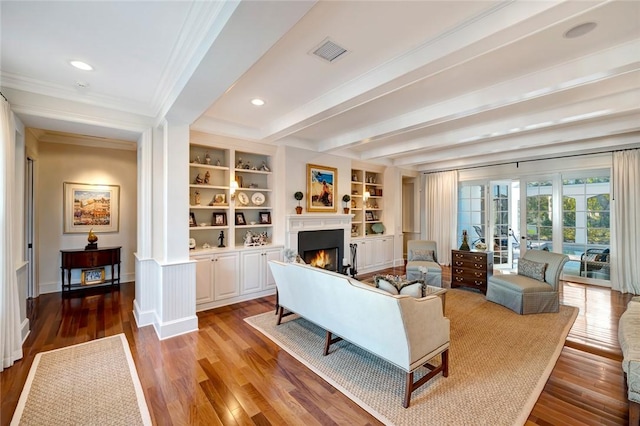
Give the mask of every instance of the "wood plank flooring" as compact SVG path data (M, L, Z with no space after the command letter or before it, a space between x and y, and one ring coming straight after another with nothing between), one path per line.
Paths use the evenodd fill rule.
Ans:
M60 294L43 295L31 302L29 309L32 331L24 346L24 358L0 374L1 387L0 426L9 424L33 359L37 353L119 333L126 333L155 425L378 425L378 421L244 322L246 317L274 309L274 296L199 313L199 331L159 342L152 327L137 328L132 313L134 284L128 283L113 291L98 290L63 299ZM527 425L626 425L628 407L617 339L617 322L631 296L600 288L565 282L562 303L580 307L580 312L560 357L542 393L530 415ZM443 276L445 283L450 282L450 270L444 267ZM383 272L401 274L403 269L395 268Z

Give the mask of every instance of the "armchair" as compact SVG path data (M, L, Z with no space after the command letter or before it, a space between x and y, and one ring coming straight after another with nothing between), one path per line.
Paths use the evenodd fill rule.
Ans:
M605 279L609 279L609 274L610 252L609 248L605 249L589 248L581 255L580 264L580 269L579 276L589 276L589 273L600 274Z
M411 240L407 242L407 249L408 251L406 269L407 280L418 280L423 278L420 268L426 268L426 284L438 287L442 287L442 269L437 260L437 245L435 241L419 240Z
M528 250L522 258L525 262L520 262L518 274L493 275L488 281L486 299L504 306L519 314L526 314L552 312L559 312L559 299L560 285L559 280L564 264L569 260L568 256L543 250ZM526 271L521 268L526 261L536 262L538 264L546 264L546 268L541 268L541 276L537 279L526 275Z

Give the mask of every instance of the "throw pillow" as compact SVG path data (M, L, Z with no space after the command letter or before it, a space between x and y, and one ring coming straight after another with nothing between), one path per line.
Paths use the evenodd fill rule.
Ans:
M402 295L406 295L411 296L416 298L420 298L425 297L426 293L425 284L421 281L414 281L409 283L408 283L401 287L399 294Z
M375 276L374 280L376 287L387 292L391 294L397 295L399 294L398 290L394 284L383 277L381 276Z
M518 274L532 278L541 281L545 281L545 274L547 266L547 263L537 262L528 260L523 258L518 261Z
M409 259L411 261L429 261L433 262L434 260L434 252L433 250L413 249L415 250L410 250L410 254Z

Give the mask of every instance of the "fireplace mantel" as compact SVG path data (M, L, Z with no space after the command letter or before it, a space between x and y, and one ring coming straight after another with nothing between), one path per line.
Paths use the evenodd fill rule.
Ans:
M349 248L351 231L351 220L354 215L350 214L309 213L299 215L295 214L286 216L285 242L285 247L298 251L298 233L302 231L308 231L328 229L344 229L344 252L345 254L350 252Z

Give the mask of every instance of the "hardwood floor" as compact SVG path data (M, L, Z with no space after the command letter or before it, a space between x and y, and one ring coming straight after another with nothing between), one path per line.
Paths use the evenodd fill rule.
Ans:
M80 296L62 298L60 294L42 295L29 306L32 331L24 346L24 358L0 374L1 388L0 426L9 424L34 357L37 353L119 333L126 333L154 424L161 425L219 424L294 425L378 425L378 421L243 321L246 317L274 309L275 297L269 297L199 313L199 331L160 341L152 327L137 328L132 313L134 284L128 283L113 291L95 290ZM580 307L580 312L558 361L528 420L527 425L626 425L628 406L617 341L618 319L631 296L600 288L565 282L562 303ZM450 283L450 269L444 268L443 280ZM398 267L383 272L398 274L404 272Z

